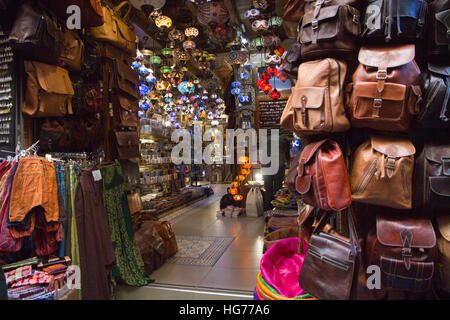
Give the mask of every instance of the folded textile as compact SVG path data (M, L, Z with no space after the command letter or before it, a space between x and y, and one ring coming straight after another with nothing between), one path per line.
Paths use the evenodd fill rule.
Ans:
M13 283L29 277L32 275L32 267L33 266L29 265L27 266L23 266L8 272L5 274L6 280L6 282L8 286Z
M52 280L52 276L49 275L45 272L37 272L32 275L32 276L14 283L12 286L13 288L22 286L26 285L45 284L49 284Z

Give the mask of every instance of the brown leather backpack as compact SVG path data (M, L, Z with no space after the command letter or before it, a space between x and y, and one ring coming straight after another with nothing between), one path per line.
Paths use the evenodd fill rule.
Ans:
M297 31L298 25L302 18L304 14L304 0L288 0L284 8L283 21L283 26L288 37L289 38L297 38Z
M344 158L341 149L337 143L331 140L323 140L318 142L307 145L301 155L298 167L298 175L296 179L296 189L302 196L302 198L305 203L324 210L333 210L340 211L351 205L351 196L349 178Z
M25 99L22 112L32 117L63 117L69 114L73 114L71 100L74 94L74 90L67 70L59 67L38 62L26 61L24 63L27 76Z
M378 130L397 131L407 131L409 127L412 116L418 113L421 100L421 90L419 84L420 69L414 60L415 54L415 45L398 46L372 48L362 47L359 54L359 60L360 64L353 76L353 89L347 105L351 118L352 126L360 128L366 127Z
M295 132L300 135L304 135L331 132L341 132L350 129L350 123L345 113L343 98L343 88L347 67L344 62L330 58L321 60L306 62L301 64L298 71L298 80L296 86L292 89L292 93L288 101L280 121L282 127Z
M439 280L439 288L447 292L450 292L450 217L447 213L438 215L436 219L439 231L438 236L438 246L439 258L438 262Z
M372 136L371 139L359 146L355 152L353 162L351 173L351 188L353 201L361 202L369 204L400 209L412 209L412 179L414 164L414 155L416 151L414 145L406 139L394 137Z
M377 215L376 224L376 228L370 231L366 240L366 254L367 266L375 265L380 267L381 271L381 281L382 289L399 289L410 292L425 292L430 290L436 271L436 261L437 257L436 242L436 236L430 220L423 218L412 217L390 213L383 215Z
M158 233L154 225L151 221L144 221L141 226L135 233L135 238L141 254L144 264L144 268L147 274L149 275L154 271L164 264L166 260L165 258L166 250L164 241Z
M77 32L65 29L63 33L63 39L62 37L63 45L63 49L58 59L58 65L67 69L71 71L81 71L81 67L83 63L84 57L84 44L80 38Z
M114 159L124 159L139 158L140 156L139 141L139 137L137 131L114 131L112 133L114 146L112 150L112 155Z
M436 61L441 61L447 64L450 54L450 2L447 0L435 0L428 4L428 15L429 37L427 37L429 41L429 55Z
M178 246L174 231L173 232L172 225L167 221L152 221L156 229L163 240L166 248L165 260L171 257L176 254L178 250Z
M450 210L450 142L429 141L424 147L416 162L414 178L414 207L421 208L445 210Z

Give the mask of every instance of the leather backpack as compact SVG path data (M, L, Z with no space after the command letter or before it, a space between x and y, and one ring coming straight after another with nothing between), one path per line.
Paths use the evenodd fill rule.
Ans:
M359 54L359 60L360 64L353 75L353 84L349 85L347 91L352 94L347 100L348 112L351 118L352 126L359 128L370 128L378 130L395 131L407 131L413 116L418 113L421 96L421 91L419 83L420 70L415 61L415 45L404 45L402 46L382 47L374 48L362 47Z
M112 154L114 159L119 159L123 160L127 159L138 158L140 157L139 141L139 137L137 131L115 131L112 133L113 137L114 146L112 149Z
M297 38L297 28L298 24L301 20L304 14L304 10L305 0L288 0L284 8L283 21L283 26L285 31L288 38Z
M59 58L63 52L63 34L58 25L56 18L51 17L50 14L42 9L37 5L33 3L24 3L19 8L11 31L8 40L14 47L25 59L42 62L50 64L57 65Z
M63 39L62 37L63 45L63 49L60 56L58 58L58 65L68 70L77 72L81 70L84 59L84 45L83 41L79 37L77 32L65 29L63 33Z
M137 191L127 194L127 198L130 211L130 215L134 215L144 210L144 206L142 201L141 196L139 191Z
M415 191L414 202L415 207L424 209L428 209L450 210L450 142L443 143L438 141L432 141L425 144L423 149L416 161L414 180L414 187Z
M79 7L81 11L81 26L85 28L92 27L97 27L103 25L104 22L103 17L103 12L101 2L101 0L40 0L42 2L52 9L55 13L61 20L65 21L69 18L70 14L67 13L67 8L72 5L75 5Z
M343 97L344 88L343 87L347 69L347 65L341 61L329 58L321 60L306 62L301 64L298 71L298 80L287 103L281 118L281 125L282 127L295 132L299 135L305 135L321 133L342 132L350 129L350 123L345 113ZM303 76L307 73L308 77Z
M167 259L173 256L177 253L178 249L178 246L174 231L173 232L172 225L167 221L152 221L153 224L156 229L163 240L165 245L166 250L165 255L165 259Z
M73 114L71 100L74 94L74 90L67 70L59 67L38 62L30 61L24 61L25 69L27 76L24 104L22 108L22 112L31 117L63 117L69 114Z
M330 140L324 140L307 145L302 152L299 162L298 169L298 174L296 178L296 191L301 194L303 201L311 206L325 210L331 210L340 211L350 206L351 202L351 197L349 177L342 151L337 142Z
M135 232L135 236L136 242L138 246L143 260L145 272L149 275L154 271L164 264L166 260L165 258L166 250L164 241L158 233L154 225L151 221L144 221L141 225L139 229Z
M437 241L439 257L438 262L438 269L439 279L438 283L440 289L450 293L450 216L448 213L444 213L437 216L438 235L438 239Z
M350 59L355 51L357 46L357 39L361 31L360 22L360 14L357 9L349 5L342 5L340 4L332 5L333 1L325 2L321 1L324 3L320 6L316 6L314 10L306 11L301 23L299 31L298 40L301 44L301 53L302 59L308 60L332 57Z
M357 202L400 209L412 209L412 184L414 164L414 155L416 151L414 145L406 139L394 137L372 136L371 139L359 146L355 152L353 162L351 173L351 184L352 200Z
M437 260L436 236L430 220L425 218L411 217L391 213L384 215L377 215L376 222L376 228L371 230L367 235L366 244L366 254L367 266L375 265L381 268L381 283L382 289L398 289L410 292L425 292L430 290L433 282L433 278L436 273L436 258Z
M410 42L423 39L425 35L426 28L425 24L426 20L427 4L426 0L368 0L364 9L365 13L362 36L364 40L371 41L380 41L390 42L399 41Z
M435 0L428 4L428 18L429 34L428 32L429 45L428 52L430 57L435 60L440 60L445 63L449 61L450 53L450 2L447 0Z
M418 127L427 128L450 127L450 66L440 66L432 64L428 64L427 69L421 76L421 85L423 96L422 108L416 120L416 124Z

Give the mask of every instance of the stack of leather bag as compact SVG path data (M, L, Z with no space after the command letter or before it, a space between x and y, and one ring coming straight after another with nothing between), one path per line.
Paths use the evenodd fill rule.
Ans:
M450 66L450 2L443 0L426 1L422 0L294 0L288 2L286 16L298 18L297 41L288 52L282 71L292 76L297 71L296 83L280 121L281 126L309 141L293 164L287 179L290 188L307 204L317 208L316 221L299 279L302 288L317 299L360 299L406 297L439 297L449 292L450 178L450 143L449 130ZM366 267L378 265L381 275L381 289L369 290L366 285ZM344 238L323 231L323 226L334 216L349 236Z
M40 120L40 149L44 152L68 152L95 151L104 144L104 137L110 132L103 132L106 127L114 130L114 145L112 158L128 159L139 156L137 128L138 122L138 89L139 81L137 73L131 69L131 58L136 55L136 34L127 19L132 7L126 0L113 9L102 5L100 0L41 0L24 2L19 8L9 38L16 51L24 57L24 69L26 73L25 96L22 112L29 117ZM77 5L81 10L81 29L68 30L67 25L69 16L66 12L69 5ZM105 84L103 72L105 65L109 66L111 78L109 84ZM113 107L113 115L109 116L110 112L105 112L110 101ZM111 95L104 94L111 91ZM127 9L125 14L120 13Z

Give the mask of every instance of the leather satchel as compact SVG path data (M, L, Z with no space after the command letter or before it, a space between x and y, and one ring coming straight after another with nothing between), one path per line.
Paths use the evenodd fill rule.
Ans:
M361 250L356 231L353 215L348 212L348 226L350 236L348 240L339 235L327 233L323 230L326 223L331 216L327 214L323 214L319 222L313 231L299 278L300 287L319 300L346 300L351 299L357 283L358 270Z
M326 1L320 6L316 6L314 10L306 11L302 21L298 37L298 40L301 44L301 53L302 59L309 60L332 57L347 59L351 59L357 47L357 38L361 32L360 21L360 14L357 9L349 5L329 5Z
M432 64L428 64L427 70L421 75L421 85L423 93L423 101L421 110L416 120L417 126L423 128L435 128L450 127L450 66L441 66Z
M81 10L81 26L85 28L93 27L97 27L103 25L103 11L101 3L101 0L40 0L42 2L52 9L55 13L61 20L65 21L69 18L69 14L67 12L67 8L72 5L78 6Z
M131 215L134 215L144 210L144 206L142 201L141 196L139 191L138 191L127 194L127 198Z
M342 132L350 129L350 123L345 113L343 89L347 66L344 62L330 58L321 60L306 62L301 64L298 71L298 80L289 99L282 115L280 123L282 127L295 132L300 136L321 133ZM308 77L303 76L308 73Z
M114 159L127 159L136 158L140 157L139 144L139 137L137 131L114 131L115 145L115 150Z
M449 61L450 53L450 2L447 0L435 0L429 4L428 7L429 8L428 13L429 37L429 47L428 52L430 57L435 60L439 60L445 63Z
M151 221L144 221L141 225L139 229L135 233L135 238L141 254L144 264L144 268L148 276L149 275L165 263L165 255L166 250L164 241L158 233L154 225Z
M58 61L59 61L58 65L72 71L76 72L80 71L83 63L84 57L84 44L80 38L77 32L65 29L63 33L63 49L59 57Z
M298 175L296 179L296 189L302 196L303 201L311 206L325 210L331 210L340 211L350 206L351 202L351 196L349 178L343 154L341 149L337 143L331 140L323 140L318 142L307 145L302 152L298 167Z
M56 65L60 56L63 52L63 34L59 27L55 18L53 18L46 12L33 3L24 3L19 8L11 31L8 40L14 47L25 59L47 63Z
M152 222L159 234L163 240L166 248L165 259L167 259L171 257L176 254L178 250L178 246L174 231L173 232L172 225L167 221L152 221Z
M441 142L437 141L431 141L425 144L423 149L416 161L414 180L415 191L414 202L415 207L423 209L436 209L446 211L450 209L450 143L446 142Z
M27 74L27 78L24 104L22 108L22 112L31 117L63 117L68 114L72 114L72 106L71 102L74 92L70 78L67 70L59 67L38 62L30 61L24 61L25 71Z
M425 27L427 7L427 2L423 0L366 0L364 26L362 36L365 40L372 41L398 42L400 41L413 42L424 38L425 34Z
M450 217L447 213L438 215L436 219L439 232L437 241L439 257L438 262L439 281L438 284L439 288L447 292L450 292Z
M352 96L347 99L348 112L351 118L352 126L359 128L370 128L378 130L397 131L408 131L412 117L418 113L422 95L419 83L420 70L415 61L415 49L414 45L396 46L372 48L362 47L359 54L359 60L360 64L353 75L353 83L348 89Z
M125 21L131 10L131 6L128 1L124 1L113 9L105 6L103 8L104 24L99 27L92 28L88 31L91 36L99 41L107 42L125 51L131 56L135 56L137 48L136 39L136 34L131 26ZM126 14L121 18L119 11L127 4L129 7Z
M376 228L370 231L367 236L366 243L366 257L368 266L373 265L379 266L381 270L381 283L382 289L398 289L410 292L425 292L430 290L433 282L433 278L436 274L436 261L437 257L436 236L430 219L414 217L412 218L391 213L384 215L377 215L376 222Z
M414 145L406 139L394 137L372 136L371 139L359 146L355 152L353 162L351 173L351 189L353 201L399 209L412 209L412 183L414 164L414 155L416 151Z

